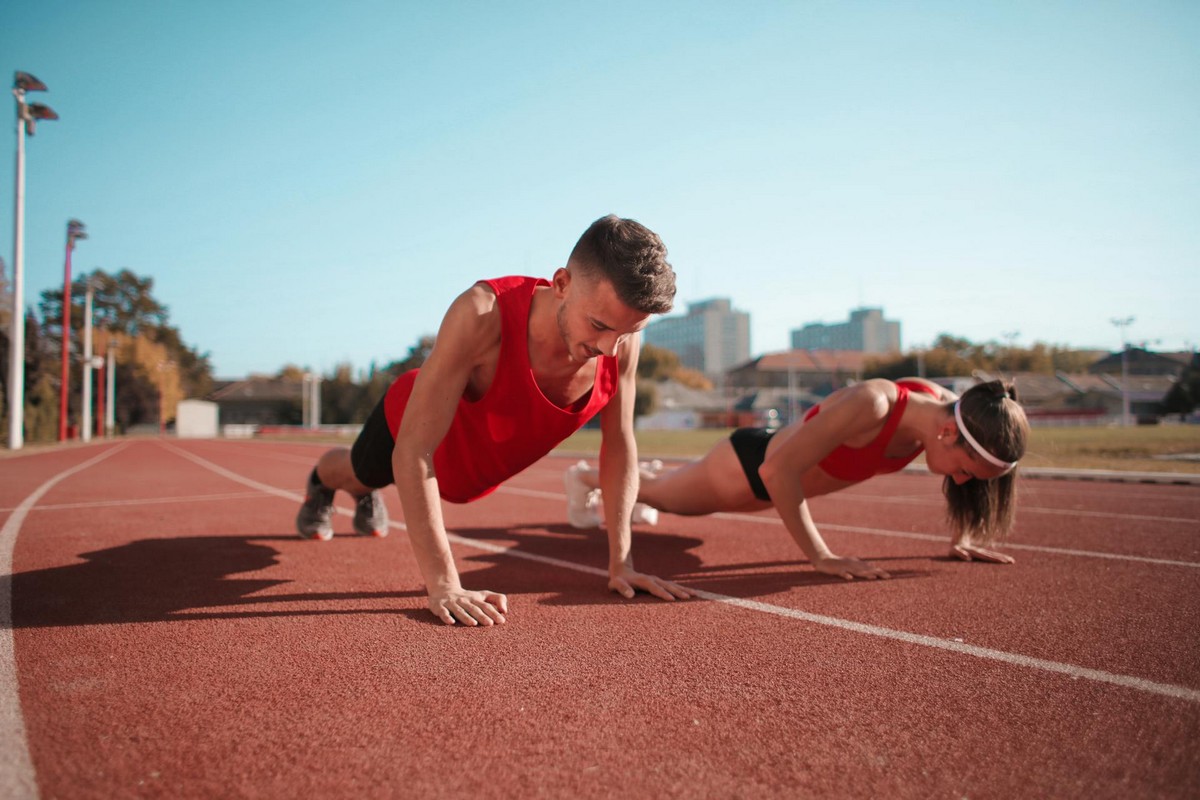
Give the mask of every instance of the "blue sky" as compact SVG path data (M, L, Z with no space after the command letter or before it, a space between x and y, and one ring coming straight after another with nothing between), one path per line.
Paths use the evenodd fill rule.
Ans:
M155 292L190 345L210 354L218 377L275 371L288 362L325 371L346 360L357 369L403 356L421 334L435 331L449 300L477 279L515 273L549 276L590 221L609 212L636 218L662 234L679 277L678 305L721 295L751 314L754 354L787 348L790 330L811 321L840 322L858 305L880 306L901 324L906 349L947 331L977 341L1005 339L1116 349L1121 337L1111 318L1135 316L1128 338L1168 350L1200 345L1200 2L411 3L407 2L40 2L6 7L0 34L0 68L34 73L51 89L41 99L61 115L27 141L26 303L61 283L66 219L82 219L91 236L75 250L75 271L130 269L155 278ZM12 260L13 117L0 160L0 255Z

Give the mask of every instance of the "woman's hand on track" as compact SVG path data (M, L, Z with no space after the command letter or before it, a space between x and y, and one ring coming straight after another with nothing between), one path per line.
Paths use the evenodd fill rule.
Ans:
M1015 558L1003 553L964 543L957 543L952 545L951 555L963 561L971 561L975 560L993 563L1010 564L1015 562Z
M664 600L687 599L693 596L690 591L677 584L651 575L639 573L629 567L622 567L617 573L610 572L608 587L611 591L617 592L627 599L634 598L637 589Z
M859 559L849 558L828 557L813 562L814 568L821 573L840 577L846 580L852 580L857 577L869 580L880 579L886 579L891 576L885 571Z
M430 610L444 623L450 625L460 623L469 626L489 626L506 623L507 599L505 595L490 591L477 591L462 589L456 589L437 593L431 593L428 602Z

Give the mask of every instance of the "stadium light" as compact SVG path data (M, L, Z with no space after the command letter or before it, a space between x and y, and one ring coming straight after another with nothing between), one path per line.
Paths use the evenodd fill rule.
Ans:
M68 393L69 375L69 352L71 301L71 257L76 241L87 238L85 226L80 220L72 219L67 222L67 231L62 312L62 354L60 396L60 407L58 441L62 442L67 439Z
M1130 423L1130 399L1128 387L1128 345L1126 333L1126 329L1135 321L1135 317L1130 316L1123 318L1113 318L1109 321L1121 331L1122 351L1121 359L1122 375L1122 425L1127 427Z
M8 387L9 417L9 447L14 450L22 449L24 441L24 353L25 349L23 284L24 276L24 241L25 135L34 136L37 120L55 120L59 117L50 107L39 103L27 103L25 97L27 91L47 91L45 84L28 73L16 71L12 92L16 100L17 141L15 183L14 226L14 245L12 295L13 314L10 323L9 377Z

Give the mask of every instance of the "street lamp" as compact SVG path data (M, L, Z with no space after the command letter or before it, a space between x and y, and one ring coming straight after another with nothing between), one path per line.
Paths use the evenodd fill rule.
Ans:
M37 120L55 120L59 117L47 105L26 102L25 97L27 91L47 91L47 87L31 74L17 71L14 78L13 94L16 100L17 136L15 183L13 279L12 283L13 311L10 324L9 379L9 448L15 450L23 447L24 407L24 302L23 298L24 216L24 136L34 136Z
M59 431L58 438L60 442L66 440L67 436L69 365L69 351L71 300L71 257L76 241L87 238L85 226L80 220L72 219L67 222L67 232L62 311L62 356L60 398Z
M90 442L93 430L92 401L92 391L93 369L103 369L104 359L93 354L93 300L95 288L94 275L88 277L86 288L81 364L82 362L82 395L80 437L83 442ZM100 401L101 417L104 405L102 392L97 395Z
M1121 330L1122 350L1121 362L1122 372L1122 425L1127 427L1130 423L1130 400L1128 386L1128 346L1126 334L1126 329L1135 321L1135 317L1130 316L1125 318L1113 318L1109 321Z

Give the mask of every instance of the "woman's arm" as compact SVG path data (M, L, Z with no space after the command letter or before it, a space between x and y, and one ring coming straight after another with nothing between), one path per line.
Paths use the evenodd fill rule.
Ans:
M886 572L858 559L839 557L828 548L811 517L803 488L803 477L837 447L879 426L889 415L895 396L895 386L887 381L869 381L850 388L834 402L822 406L820 413L808 421L792 423L795 429L781 432L784 437L759 468L759 473L787 530L818 571L851 580L855 577L870 579L889 577Z

